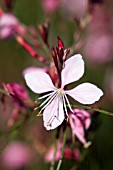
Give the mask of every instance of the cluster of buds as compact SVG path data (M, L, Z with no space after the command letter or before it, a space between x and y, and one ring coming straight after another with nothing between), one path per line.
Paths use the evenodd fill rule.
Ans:
M0 38L1 40L5 40L11 37L15 38L18 43L34 58L35 58L39 61L45 63L47 63L47 60L45 56L41 55L38 54L37 50L34 50L38 47L39 48L41 47L41 43L38 40L37 32L34 27L27 27L21 23L17 17L11 12L4 12L1 7L0 10ZM45 24L39 26L39 32L42 39L47 46L48 46L48 22L43 23ZM8 0L7 4L8 6L8 2L9 2Z
M32 102L27 91L22 85L15 83L11 83L7 84L3 83L3 87L5 91L6 95L4 94L2 97L2 99L4 99L6 96L7 95L9 96L14 107L12 111L12 113L10 119L8 121L8 127L12 127L15 122L17 122L17 121L19 118L20 112L26 111L24 110L28 107L31 108L35 107L33 106L35 105L30 103ZM5 107L5 101L6 100L2 100L2 102Z
M61 84L61 72L64 67L64 62L66 61L67 57L70 52L70 49L64 49L64 45L62 41L59 37L57 37L58 39L58 45L55 49L53 46L52 51L52 56L54 63L54 64L56 68L58 77L59 77L58 81L60 81L55 85L58 85L58 88Z
M7 84L3 83L3 87L6 92L11 98L12 102L16 104L21 111L22 109L28 107L26 106L30 106L32 105L28 103L28 104L24 102L28 101L32 101L31 100L26 89L21 85L16 83L11 83Z
M19 34L18 33L15 37L17 42L29 53L32 57L37 59L40 63L41 62L45 64L48 64L47 58L43 55L37 53L39 52L36 51L41 50L43 50L43 45L46 46L47 49L49 49L48 38L49 23L47 22L45 22L45 23L41 25L38 27L39 33L39 35L37 31L34 27L26 27L26 31L24 35L23 36Z
M55 86L59 87L61 83L61 72L64 67L64 62L65 62L67 58L69 53L70 53L70 49L68 48L69 49L64 49L64 45L62 40L60 39L62 38L57 37L58 43L57 47L52 47L51 55L53 60L49 63L47 63L46 57L45 59L43 56L37 56L37 55L33 49L29 46L28 45L21 37L18 37L17 39L20 44L33 56L37 57L37 59L41 62L46 63L50 65L42 68L32 67L30 67L25 69L23 73L24 77L26 75L24 74L34 71L39 71L47 73L51 77L52 81L53 82ZM48 40L46 34L47 36L47 31L44 25L40 26L40 33L42 37L43 40L48 47L49 47Z

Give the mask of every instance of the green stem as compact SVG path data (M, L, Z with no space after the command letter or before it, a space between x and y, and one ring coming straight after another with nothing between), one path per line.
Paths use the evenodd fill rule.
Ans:
M48 58L49 59L51 60L52 56L51 55L50 50L44 42L42 38L38 32L38 38L45 52L45 54Z
M80 108L78 109L82 108L83 109L96 111L103 114L111 116L113 116L113 113L112 113L108 111L103 110L96 108L87 106L79 105L78 106L76 105L77 106L73 105L74 108Z
M56 170L60 170L60 169L62 162L64 154L65 149L66 137L67 137L66 130L63 136L63 143L62 150L61 157L58 163L57 168Z

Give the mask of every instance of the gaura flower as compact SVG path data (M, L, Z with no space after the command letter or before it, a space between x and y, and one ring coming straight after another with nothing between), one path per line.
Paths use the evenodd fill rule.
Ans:
M57 0L42 0L42 7L45 9L43 10L49 13L52 13L56 11L60 3L59 2L61 1Z
M75 99L77 101L83 104L92 104L100 99L100 98L103 94L102 90L100 89L96 86L90 83L85 83L81 84L74 88L70 90L64 90L65 85L66 85L73 82L78 80L83 76L84 72L84 62L81 55L79 54L73 56L64 62L64 67L61 72L61 87L59 88L55 87L51 79L47 73L39 71L31 72L26 74L25 77L26 82L30 89L34 92L40 94L47 92L51 92L50 93L43 96L38 99L43 99L47 97L44 102L39 106L42 107L41 111L44 110L43 113L43 117L44 125L47 130L51 130L56 128L57 127L64 121L65 115L65 113L68 117L68 112L66 107L66 103L67 104L71 112L73 112L67 96L68 95Z

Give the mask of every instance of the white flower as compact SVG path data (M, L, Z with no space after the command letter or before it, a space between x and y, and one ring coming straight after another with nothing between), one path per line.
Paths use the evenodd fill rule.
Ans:
M68 84L78 80L83 76L84 72L84 62L81 55L77 54L66 60L64 64L64 68L61 73L61 88L58 89L54 86L50 77L47 73L39 71L31 72L30 72L25 75L25 79L27 84L32 91L39 94L47 92L51 92L50 93L39 98L39 99L48 98L39 106L43 107L40 111L44 110L43 113L43 117L44 125L48 131L55 128L59 126L63 121L65 117L65 113L68 116L66 105L67 102L67 104L72 112L74 112L73 111L70 105L67 95L71 96L73 98L77 101L83 104L92 104L100 99L100 98L103 94L102 90L100 89L96 86L90 83L85 83L81 84L74 88L70 90L64 90L64 86Z

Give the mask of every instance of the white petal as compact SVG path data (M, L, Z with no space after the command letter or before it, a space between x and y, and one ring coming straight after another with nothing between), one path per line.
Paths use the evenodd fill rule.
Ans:
M79 54L73 56L67 60L66 61L64 66L64 70L63 68L61 75L62 81L62 88L66 85L75 81L76 81L82 77L84 73L84 62L81 55Z
M40 93L48 92L49 91L53 91L57 89L53 84L51 80L51 79L47 73L42 72L38 71L33 71L35 72L30 72L25 75L25 79L28 86L33 92L41 94Z
M100 98L103 94L102 90L97 87L97 86L90 83L84 83L77 86L77 87L71 90L68 90L64 92L69 95L77 101L83 104L92 104L100 99Z
M56 128L57 127L63 122L64 118L63 102L61 98L60 97L60 96L56 97L51 103L52 104L49 104L46 108L43 113L43 117L44 125L47 130L51 130Z

